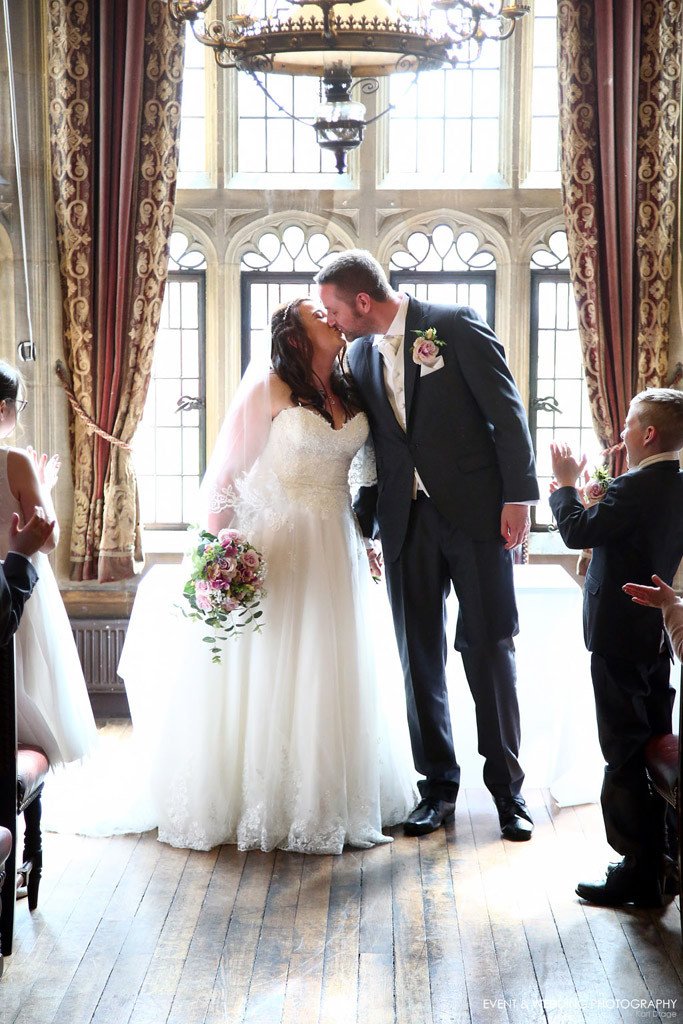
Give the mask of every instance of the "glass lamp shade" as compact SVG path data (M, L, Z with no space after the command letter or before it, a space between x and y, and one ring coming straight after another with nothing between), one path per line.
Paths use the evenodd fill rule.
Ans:
M345 166L345 156L347 152L358 147L362 140L365 126L366 110L364 105L350 98L351 77L347 70L339 66L328 70L323 81L327 100L319 107L314 125L318 144L323 149L328 149L334 152L339 173L343 173Z

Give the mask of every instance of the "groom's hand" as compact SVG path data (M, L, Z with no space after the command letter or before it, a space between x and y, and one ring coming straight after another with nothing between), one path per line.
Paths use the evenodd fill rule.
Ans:
M530 517L529 506L522 504L507 503L503 505L501 516L501 535L504 541L505 550L511 550L521 544L529 534L530 524Z

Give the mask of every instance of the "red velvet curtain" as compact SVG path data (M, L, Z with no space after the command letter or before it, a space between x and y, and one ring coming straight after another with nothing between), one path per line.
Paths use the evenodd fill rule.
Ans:
M182 75L183 36L163 0L51 0L49 7L49 70L51 151L64 315L65 353L72 380L74 416L72 422L74 509L71 548L71 578L109 580L128 578L141 557L137 492L129 445L142 414L165 283L175 195Z
M558 0L561 160L564 210L586 377L595 429L605 449L617 444L631 397L642 386L661 383L666 366L678 155L681 19L681 0L666 4L644 0ZM623 450L612 455L612 470L617 475L626 467Z

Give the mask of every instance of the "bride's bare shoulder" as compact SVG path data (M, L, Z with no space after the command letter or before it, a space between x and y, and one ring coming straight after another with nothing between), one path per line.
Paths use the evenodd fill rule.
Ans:
M272 370L269 379L271 410L272 419L284 409L293 406L291 388Z

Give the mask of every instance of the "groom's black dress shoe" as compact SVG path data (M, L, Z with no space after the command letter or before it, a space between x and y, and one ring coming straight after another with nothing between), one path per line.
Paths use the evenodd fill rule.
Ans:
M640 869L623 861L608 866L606 877L603 881L592 883L579 883L576 888L576 893L583 899L599 906L615 907L627 904L632 904L637 907L659 907L663 906L661 879L655 871Z
M512 841L525 841L531 838L534 826L529 810L522 796L493 796L498 813L502 837Z
M427 834L437 830L442 824L454 820L455 802L425 796L407 818L404 824L404 833L409 836L418 836Z

